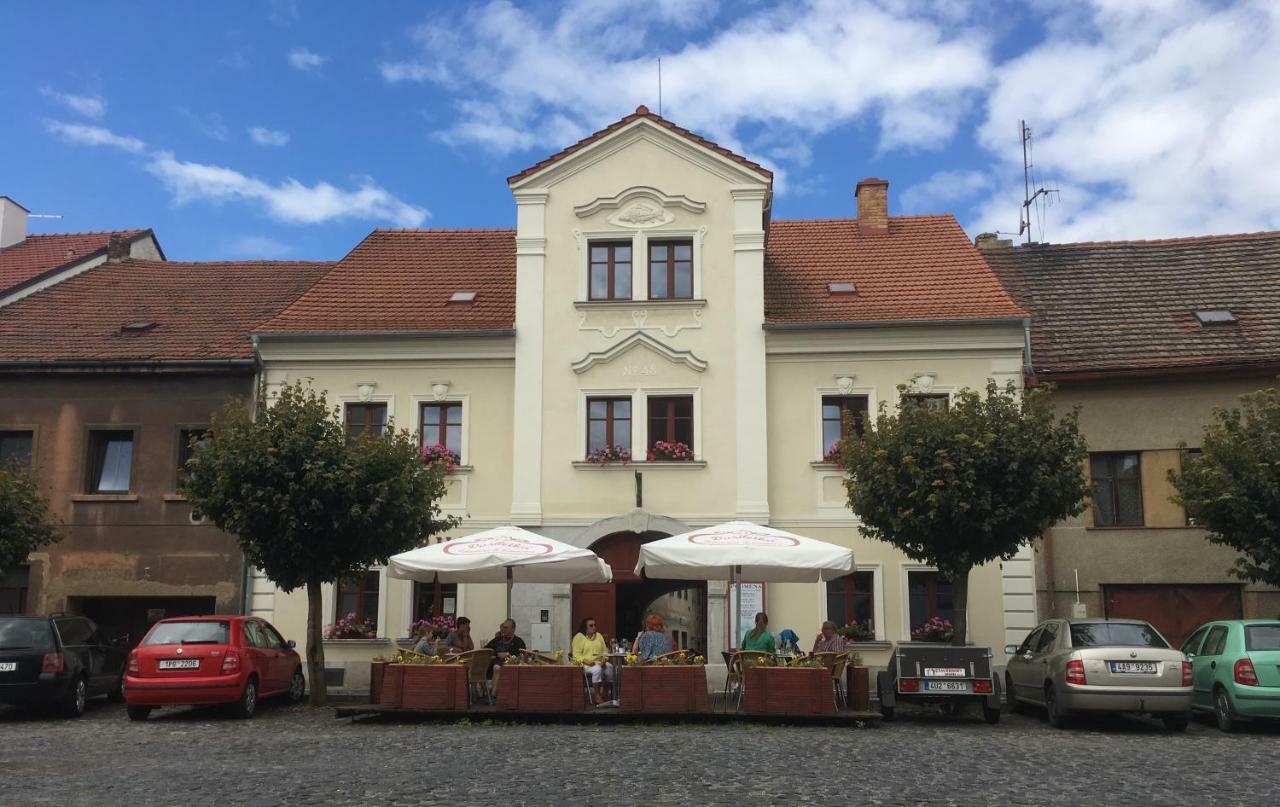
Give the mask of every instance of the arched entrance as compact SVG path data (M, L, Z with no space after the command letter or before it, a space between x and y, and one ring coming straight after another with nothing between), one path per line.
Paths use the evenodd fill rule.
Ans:
M707 646L707 584L702 581L642 579L633 572L641 544L667 536L665 532L651 531L638 533L629 531L610 534L594 542L590 548L613 568L613 583L573 585L571 632L575 633L582 618L595 618L599 630L612 640L619 637L628 644L640 632L646 613L655 612L663 617L669 631L679 646L705 653Z

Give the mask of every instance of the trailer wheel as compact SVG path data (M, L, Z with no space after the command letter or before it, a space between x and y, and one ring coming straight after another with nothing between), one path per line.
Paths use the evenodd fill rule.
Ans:
M983 718L988 724L995 725L1000 721L1001 715L1001 711L999 707L992 707L983 703Z

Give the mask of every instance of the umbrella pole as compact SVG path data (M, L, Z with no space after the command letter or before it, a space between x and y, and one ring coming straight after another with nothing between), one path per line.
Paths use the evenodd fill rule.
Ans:
M513 571L511 566L506 566L506 614L507 618L511 618L512 599L513 575Z

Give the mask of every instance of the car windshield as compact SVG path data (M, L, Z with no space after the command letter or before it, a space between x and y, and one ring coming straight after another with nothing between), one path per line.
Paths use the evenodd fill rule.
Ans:
M230 626L228 622L210 621L177 621L157 624L144 641L143 645L202 644L228 644Z
M52 650L55 646L51 626L47 619L0 619L0 650L35 649Z
M1167 648L1167 644L1154 629L1145 624L1125 623L1084 623L1071 625L1071 638L1073 647L1100 647L1113 646Z
M1280 651L1280 624L1270 624L1266 625L1245 626L1245 643L1247 651Z

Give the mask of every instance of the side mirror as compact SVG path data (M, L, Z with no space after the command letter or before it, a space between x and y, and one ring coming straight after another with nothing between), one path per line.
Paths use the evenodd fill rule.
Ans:
M1018 650L1018 645L1010 644L1004 646L1004 651L1006 655L1016 655Z
M290 648L296 648L296 642L293 640L287 640L287 646Z

